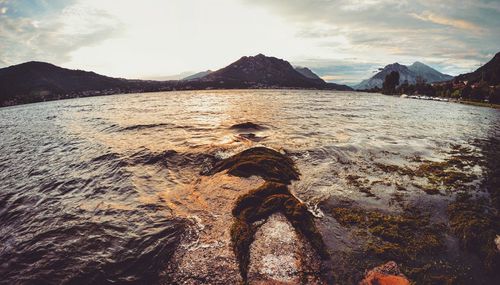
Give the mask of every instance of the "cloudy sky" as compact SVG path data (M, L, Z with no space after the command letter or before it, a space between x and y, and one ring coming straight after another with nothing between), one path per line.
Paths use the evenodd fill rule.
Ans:
M119 77L157 79L181 76L208 69L218 69L243 56L261 53L286 59L295 65L308 66L328 81L352 84L371 76L376 69L394 62L409 64L418 60L452 75L470 71L487 62L500 48L500 0L415 0L196 0L0 0L0 68L32 60L49 62L68 68L91 70L102 74Z

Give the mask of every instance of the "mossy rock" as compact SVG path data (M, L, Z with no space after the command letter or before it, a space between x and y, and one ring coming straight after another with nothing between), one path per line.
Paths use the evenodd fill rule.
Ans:
M475 253L482 259L484 267L489 273L500 277L498 270L500 267L500 254L497 249L494 240L500 229L500 220L497 210L492 208L487 199L474 199L470 194L462 193L457 196L457 199L448 206L448 212L450 220L450 226L453 232L459 239L462 247L467 250Z
M254 147L246 150L229 158L223 160L216 163L214 167L207 173L210 175L226 170L231 175L242 177L259 176L268 181L274 181L288 184L293 180L298 180L300 175L293 162L290 158L274 150L263 147Z
M252 122L245 122L243 123L236 124L231 126L230 129L237 130L264 130L268 128L254 123Z
M283 213L297 231L307 240L317 252L322 259L328 259L329 256L321 235L315 225L313 216L307 211L307 207L290 193L286 184L269 181L257 189L253 190L242 196L238 199L232 212L235 217L235 221L231 229L231 237L234 251L239 263L242 276L246 283L250 254L249 250L255 234L258 227L253 224L257 221L265 219L274 213L279 212Z
M366 210L349 205L342 205L331 208L330 212L333 216L341 225L352 228L357 233L368 233L364 249L363 258L367 260L376 260L379 262L384 262L388 260L393 260L402 265L403 269L414 269L425 265L425 261L433 256L438 252L444 252L445 248L443 239L443 232L444 226L440 224L431 224L429 216L420 213L418 210L408 208L401 214L391 214L380 211L372 210ZM424 280L426 283L433 274L425 277L420 274L408 274L413 280Z

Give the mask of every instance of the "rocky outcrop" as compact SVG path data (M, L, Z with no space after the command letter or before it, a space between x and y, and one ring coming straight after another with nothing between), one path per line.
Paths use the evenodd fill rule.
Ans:
M298 180L299 176L299 173L291 159L271 149L263 147L257 147L248 149L227 159L221 161L216 164L209 173L211 175L226 170L228 174L241 177L259 176L260 177L267 181L274 181L288 184L293 180Z
M250 122L245 122L243 123L239 123L231 126L230 129L235 130L241 131L256 130L263 130L267 129L266 127Z
M324 284L331 283L322 265L329 257L321 235L314 224L314 218L303 203L289 192L288 183L299 178L299 173L291 159L276 151L262 147L249 149L219 162L207 173L187 189L173 193L166 197L170 208L179 215L185 216L191 220L191 226L162 275L163 284Z
M248 279L253 284L299 284L303 283L310 284L319 284L323 283L318 274L321 270L321 264L309 242L296 232L289 220L282 213L276 213L268 217L255 233L254 241L250 247L250 256L248 272Z

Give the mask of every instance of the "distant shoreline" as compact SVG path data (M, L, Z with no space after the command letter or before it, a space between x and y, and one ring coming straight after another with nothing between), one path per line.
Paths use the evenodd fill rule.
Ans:
M3 108L32 104L57 101L76 99L84 98L99 97L114 96L119 95L136 94L159 93L181 92L202 91L230 91L253 90L281 90L314 91L342 92L362 92L360 91L343 90L327 89L305 88L283 87L284 88L276 87L271 87L269 88L240 88L208 89L191 89L169 90L157 90L153 91L131 92L125 92L109 94L99 94L83 96L73 97L63 97L59 98L40 101L29 102L4 105L0 105L0 109Z
M485 107L489 108L498 109L500 110L500 104L496 104L483 102L469 101L463 100L460 100L456 101L451 101L449 102L453 102L461 104L470 105L481 107Z
M22 103L15 104L9 105L0 105L0 109L2 108L33 104L47 102L67 100L74 99L96 97L112 96L117 95L136 94L159 93L181 92L200 91L230 91L253 90L278 90L317 91L340 92L352 92L367 93L383 95L385 96L400 97L400 95L393 95L385 94L381 93L371 92L360 90L349 91L345 90L323 89L303 88L285 87L281 88L277 87L271 88L237 88L233 89L229 88L223 89L192 89L174 90L154 91L132 92L127 92L111 94L100 94L84 96L76 97L69 97L57 99L41 101ZM450 99L449 102L467 105L497 109L500 110L500 104L496 104L483 102L470 101L464 100Z
M474 106L498 109L500 110L500 104L498 104L483 102L472 101L460 99L447 98L445 98L450 100L447 102ZM359 90L357 90L353 92L369 93L378 94L386 96L399 97L402 95L400 94L385 94L378 92L374 92Z

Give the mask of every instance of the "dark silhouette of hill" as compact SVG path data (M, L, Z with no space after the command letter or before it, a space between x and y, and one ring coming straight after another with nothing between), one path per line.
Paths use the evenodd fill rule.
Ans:
M214 71L208 70L206 71L204 71L193 74L182 79L180 79L184 81L191 80L196 80L201 78L213 72Z
M245 56L233 63L206 76L201 79L204 81L227 81L240 82L244 84L268 86L304 87L315 87L319 84L302 75L295 70L290 63L284 60L273 57L268 57L260 54L255 56Z
M15 103L25 103L56 99L57 96L74 92L80 92L92 90L103 90L117 88L123 88L134 84L124 79L113 78L86 71L65 69L48 63L33 61L0 69L0 103L7 101L17 101Z
M349 86L325 83L321 78L313 78L307 77L299 72L287 61L273 57L269 57L262 54L254 56L245 56L233 63L208 75L201 78L200 80L206 82L224 82L231 85L237 84L247 88L276 87L323 89L352 90Z
M482 66L475 71L467 74L462 74L456 77L457 80L462 81L468 81L472 83L481 82L479 81L484 81L491 85L500 85L500 51L487 63Z
M305 67L295 67L295 70L304 76L308 78L322 81L324 80L322 79L312 71L309 68Z
M320 78L309 78L296 71L287 61L260 54L252 57L244 57L226 67L214 72L208 72L204 77L202 73L189 80L165 81L130 80L105 76L92 72L62 68L48 63L40 62L29 62L0 69L0 106L4 106L77 97L105 95L136 92L183 90L268 88L294 88L340 90L353 90L348 86L331 83L326 83Z

